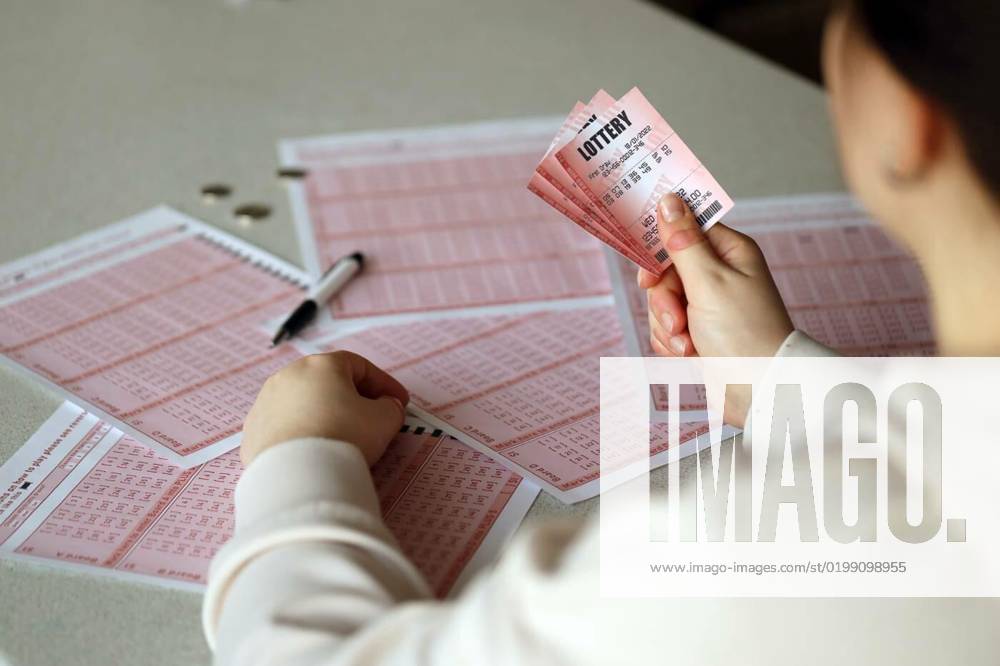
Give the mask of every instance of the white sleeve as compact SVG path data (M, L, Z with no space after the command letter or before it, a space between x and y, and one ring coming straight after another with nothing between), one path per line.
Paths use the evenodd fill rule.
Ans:
M354 447L328 440L298 440L265 451L248 469L237 490L237 533L213 563L204 609L205 630L218 665L345 666L568 664L575 666L669 662L674 666L739 663L782 666L802 663L803 655L845 655L868 664L876 654L883 663L940 664L953 657L954 646L940 636L991 636L1000 617L998 606L943 599L626 599L599 593L599 529L596 521L583 530L578 522L551 522L527 531L511 545L494 571L478 577L456 602L431 602L423 580L397 547L380 517L375 493L365 461ZM994 643L985 638L963 645L965 663L995 664Z
M280 639L290 634L312 635L307 643L316 648L317 620L323 619L322 643L327 655L336 650L338 643L401 601L429 597L429 590L421 575L401 551L380 516L378 501L367 465L357 447L341 442L323 439L292 440L264 451L245 471L236 489L236 526L234 538L216 555L211 567L203 609L203 627L219 664L270 663L300 663L282 658L288 648Z
M365 461L354 447L328 440L312 439L287 442L264 452L249 466L236 491L237 530L233 539L219 553L211 569L203 613L205 631L219 666L426 666L540 664L583 666L654 661L660 653L657 643L665 627L682 628L681 635L700 644L717 640L711 631L694 636L687 620L693 613L674 604L659 607L671 613L651 612L650 606L623 606L598 595L597 523L583 531L580 521L554 521L527 531L508 548L499 566L476 579L458 600L445 602L433 601L418 573L400 552L380 517L375 491ZM673 659L678 666L694 660Z
M257 665L305 666L339 664L392 665L473 663L478 664L538 663L566 648L559 643L575 633L565 631L582 616L556 612L566 604L582 612L584 601L593 607L593 563L562 556L579 533L580 522L555 522L531 531L509 548L499 569L478 578L458 601L435 602L420 574L401 552L381 518L376 494L366 463L356 447L327 439L307 439L288 442L264 451L246 470L236 490L236 534L213 560L203 610L204 630L218 666Z

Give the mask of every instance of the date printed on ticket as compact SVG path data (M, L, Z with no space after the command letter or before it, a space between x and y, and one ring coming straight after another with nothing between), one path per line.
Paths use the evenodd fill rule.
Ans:
M656 206L663 195L674 192L685 200L702 228L706 230L733 208L732 200L711 174L672 128L652 106L638 88L634 88L617 101L602 89L587 104L577 103L536 168L527 188L580 227L644 269L659 275L670 263L670 258L659 237L656 222Z

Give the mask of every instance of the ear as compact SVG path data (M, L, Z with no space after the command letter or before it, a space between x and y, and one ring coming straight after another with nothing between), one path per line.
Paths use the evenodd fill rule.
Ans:
M946 114L936 103L901 77L893 68L888 73L891 80L886 82L888 90L886 110L891 116L887 125L888 134L884 147L884 167L894 180L908 182L918 179L933 169L951 132Z

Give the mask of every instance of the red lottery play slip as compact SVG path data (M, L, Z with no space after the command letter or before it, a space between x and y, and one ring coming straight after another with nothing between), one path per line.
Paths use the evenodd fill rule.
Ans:
M308 279L296 268L232 236L167 207L162 206L0 267L0 364L40 381L178 465L193 468L237 446L244 417L266 377L303 355L292 344L271 348L269 333L261 329L262 323L284 315L299 302Z
M579 101L572 110L537 167L528 185L529 189L580 227L644 269L659 275L669 264L670 258L659 237L656 225L656 206L663 195L673 191L685 200L703 229L707 229L733 208L733 202L712 175L638 89L634 88L617 101L602 89L586 105Z
M116 577L196 590L205 584L211 558L231 536L234 528L234 491L242 469L237 451L231 451L193 468L183 469L95 416L66 401L0 469L0 559L22 559ZM440 598L460 589L475 571L489 565L520 523L539 490L492 459L424 424L408 419L372 472L384 519L402 548Z

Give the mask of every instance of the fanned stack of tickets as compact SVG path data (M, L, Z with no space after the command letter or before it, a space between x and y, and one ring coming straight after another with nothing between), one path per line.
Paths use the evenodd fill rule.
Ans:
M703 229L710 227L734 206L731 199L693 153L636 87L617 101L603 90L597 92L587 105L577 102L536 168L527 188L583 229L641 267L658 275L671 263L668 254L659 238L656 223L656 207L663 194L673 192L685 199Z

